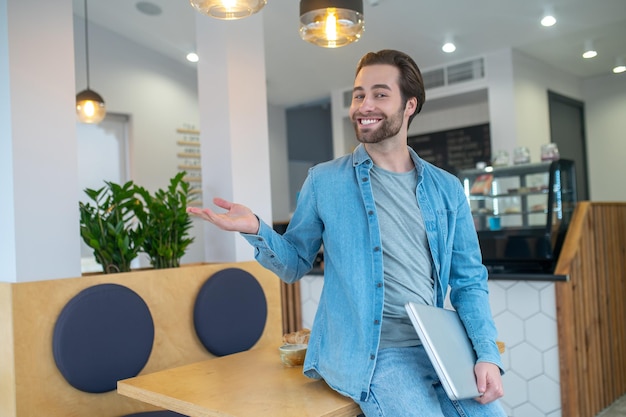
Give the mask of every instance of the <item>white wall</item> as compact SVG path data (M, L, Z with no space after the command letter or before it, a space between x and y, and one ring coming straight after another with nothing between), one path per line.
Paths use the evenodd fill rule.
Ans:
M270 169L271 183L272 205L272 215L274 222L286 222L290 220L290 194L289 194L291 178L287 175L288 169L288 153L287 142L286 113L284 108L276 106L268 105L268 123L270 147Z
M490 133L492 144L492 154L500 150L508 152L511 156L518 142L518 133L516 129L516 106L513 69L512 52L509 48L505 50L495 51L485 56L485 69L488 86L488 95L490 118Z
M77 275L80 271L80 248L78 236L79 218L77 206L78 194L75 116L72 110L75 105L72 35L72 5L70 0L47 2L39 0L1 0L0 6L0 143L0 241L0 280L15 282Z
M585 102L588 162L590 177L589 185L591 200L596 201L626 201L626 166L625 162L626 156L626 74L610 74L606 76L588 79L583 82L583 94Z
M258 15L232 22L206 18L197 12L195 18L197 49L198 54L201 58L198 64L198 81L202 155L203 201L206 206L211 206L213 197L218 196L251 207L258 216L272 224L268 117L262 16ZM254 249L238 234L221 230L205 221L205 260L209 262L242 261L254 259Z
M540 161L540 150L542 145L550 142L550 128L548 90L571 98L582 101L581 80L571 75L566 74L520 52L514 51L512 56L513 60L515 95L516 123L515 127L517 134L518 146L525 146L529 148L531 156L531 161Z
M15 192L13 169L13 147L11 119L11 99L10 94L0 94L0 191L4 195L0 202L0 232L3 236L0 240L0 266L0 280L15 280L17 273L17 256L15 244L16 235L15 214L15 205L12 197ZM11 90L11 68L9 64L9 59L3 59L9 56L8 12L5 1L0 1L0 28L4 28L0 32L0 91L7 92Z

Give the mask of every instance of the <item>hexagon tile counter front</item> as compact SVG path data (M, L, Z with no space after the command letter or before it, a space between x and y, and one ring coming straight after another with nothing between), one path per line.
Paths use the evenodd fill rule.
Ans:
M508 417L561 417L561 408L558 341L557 334L555 290L555 283L551 282L490 280L489 285L491 309L498 332L498 340L504 343L505 349L502 358L505 369L503 380L505 392L502 403ZM311 328L323 285L323 275L306 275L301 281L302 322L304 327Z
M489 281L491 305L500 340L505 344L506 350L503 356L505 371L503 378L505 393L502 403L509 417L561 417L561 403L559 381L559 360L556 315L555 286L553 282L507 281Z

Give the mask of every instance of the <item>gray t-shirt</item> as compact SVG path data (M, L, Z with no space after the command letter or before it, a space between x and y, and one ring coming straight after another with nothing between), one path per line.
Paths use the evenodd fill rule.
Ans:
M396 173L374 166L371 172L372 187L377 210L382 241L385 294L380 348L409 346L421 344L404 308L405 302L410 301L430 305L434 305L434 285L432 261L421 211L416 199L417 173L415 169L406 173Z

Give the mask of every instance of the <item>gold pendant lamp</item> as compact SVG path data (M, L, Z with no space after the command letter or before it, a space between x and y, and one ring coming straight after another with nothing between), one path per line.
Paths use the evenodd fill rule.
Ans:
M364 30L363 0L300 0L300 35L302 39L315 45L328 48L337 48L358 41Z
M198 11L211 17L223 20L234 20L248 17L260 11L266 4L268 0L190 0L190 4Z

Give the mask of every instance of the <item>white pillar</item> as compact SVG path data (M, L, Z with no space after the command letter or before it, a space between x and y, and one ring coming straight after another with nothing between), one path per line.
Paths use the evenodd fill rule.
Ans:
M198 65L198 83L202 163L203 205L214 207L211 200L217 196L246 205L260 217L271 225L271 201L267 107L263 27L261 12L244 20L222 21L199 14L196 18L197 51L200 58ZM217 262L253 260L254 250L239 234L221 231L207 222L205 230L206 261Z
M514 149L518 144L517 131L517 121L512 49L508 48L485 55L485 68L487 77L489 109L490 131L492 147L492 156L499 150L503 150L507 151L512 159Z
M46 1L42 0L0 0L0 281L16 282L76 276L80 276L80 238L79 231L77 154L75 120L75 103L73 13L71 0Z

